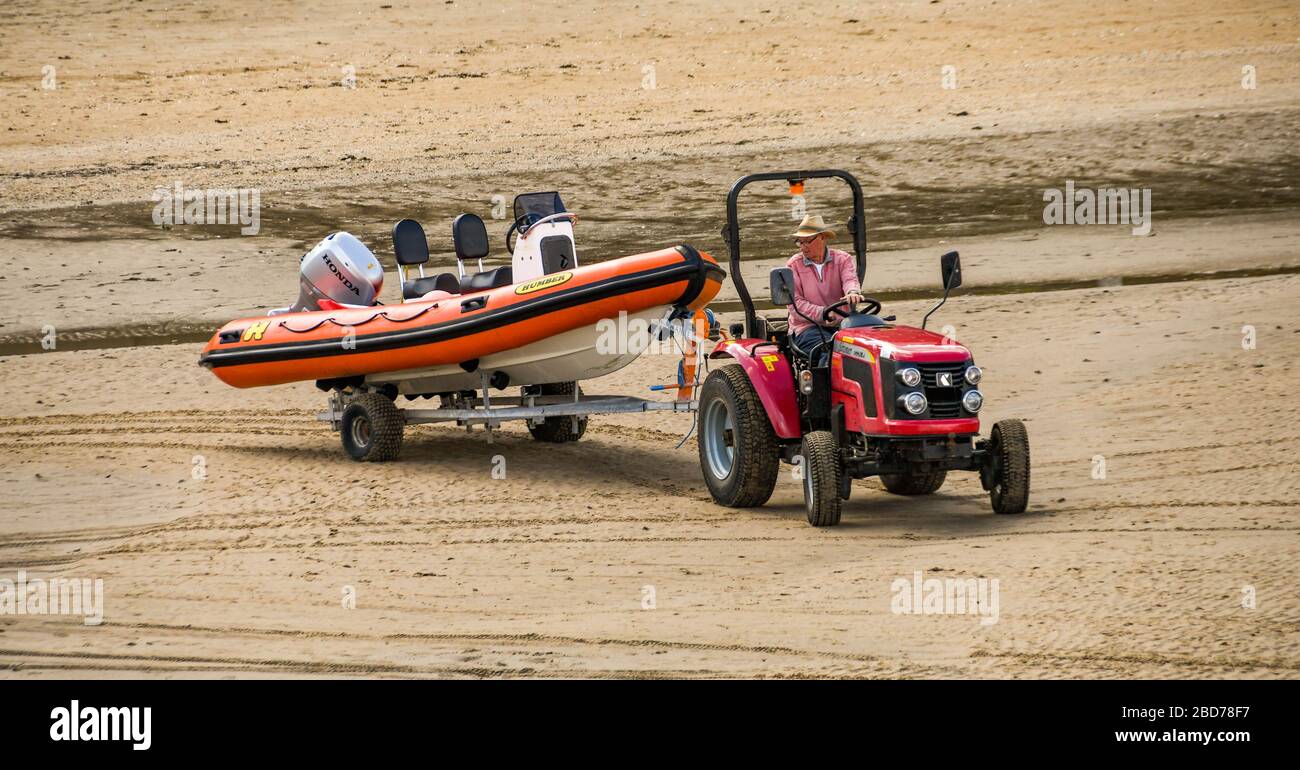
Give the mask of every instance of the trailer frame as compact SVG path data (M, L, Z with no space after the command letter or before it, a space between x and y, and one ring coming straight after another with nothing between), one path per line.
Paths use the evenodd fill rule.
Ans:
M698 400L656 401L633 396L617 395L578 395L574 397L547 395L500 396L494 398L485 393L458 400L457 405L430 409L395 407L403 425L431 424L451 422L472 432L475 425L483 425L489 444L493 440L492 431L508 421L525 421L534 426L549 418L568 416L577 422L579 418L593 415L659 412L692 413L698 410ZM355 394L334 391L330 395L326 411L316 414L317 421L329 423L332 431L341 432L343 415Z

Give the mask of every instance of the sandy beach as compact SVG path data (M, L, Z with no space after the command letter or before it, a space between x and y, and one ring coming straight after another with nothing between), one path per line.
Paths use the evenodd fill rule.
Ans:
M529 4L232 3L145 9L111 1L0 10L0 247L7 256L0 292L0 375L9 393L0 409L0 577L103 579L103 620L0 613L0 679L82 677L1296 678L1300 673L1300 429L1291 385L1300 373L1300 157L1293 134L1300 108L1300 13L1288 2L1119 2L672 3L569 3L539 15ZM494 195L558 188L579 216L579 254L596 261L689 241L723 260L724 197L735 178L757 170L843 166L865 180L869 245L866 290L898 295L884 310L917 325L939 292L939 254L959 248L967 282L930 323L952 326L985 371L983 423L1024 418L1033 448L1033 491L1026 514L996 517L974 474L954 474L934 496L891 496L876 479L855 481L840 527L812 529L788 465L768 505L743 511L716 506L703 482L689 415L601 415L576 444L544 445L509 423L488 443L482 431L411 425L398 462L353 464L318 414L326 400L311 382L236 391L196 365L202 338L226 321L290 303L301 252L333 229L358 234L390 270L383 300L397 302L390 228L405 215L425 221L436 263L451 264L450 217L475 210L487 220L495 264L505 264L505 220L490 215ZM1150 188L1154 223L1145 237L1124 226L1045 226L1042 191L1066 183ZM247 187L261 191L262 229L153 225L151 193L178 180L191 187ZM895 613L891 585L922 576L998 579L997 618ZM765 299L768 271L790 253L790 196L776 187L749 199L744 278ZM620 372L582 385L590 393L641 395L671 376L676 358L646 355ZM844 223L843 195L812 187L808 205ZM730 281L718 298L724 324L738 320ZM48 326L62 342L40 350Z

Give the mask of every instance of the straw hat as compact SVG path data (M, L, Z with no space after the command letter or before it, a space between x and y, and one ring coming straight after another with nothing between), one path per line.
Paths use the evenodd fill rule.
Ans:
M828 238L834 238L835 234L833 230L825 225L822 216L818 215L809 215L804 217L799 227L793 234L795 238L803 238L821 234L826 234Z

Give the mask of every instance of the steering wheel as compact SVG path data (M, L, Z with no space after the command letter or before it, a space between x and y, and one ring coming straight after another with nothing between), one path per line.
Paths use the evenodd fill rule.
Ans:
M511 240L511 236L516 230L525 231L533 224L540 219L540 216L531 212L526 212L515 220L508 229L505 237L506 241L507 252L513 255L514 245Z
M570 212L559 212L545 216L541 216L533 212L526 212L515 220L507 231L506 236L506 245L508 253L513 254L515 244L510 239L512 233L518 230L520 238L526 239L529 230L539 224L562 219L567 219L573 223L577 223L577 215Z
M848 308L850 303L845 299L825 308L822 317L823 323L829 323L835 320L834 316L847 319L852 313ZM865 296L857 312L873 315L879 312L882 306L878 300Z

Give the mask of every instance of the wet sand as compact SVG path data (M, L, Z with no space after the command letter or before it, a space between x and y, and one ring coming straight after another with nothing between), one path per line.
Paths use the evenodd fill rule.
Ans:
M0 285L0 303L24 310L0 327L0 353L40 352L45 325L57 330L56 345L64 349L204 341L226 321L289 305L297 296L297 258L284 259L289 244L276 251L259 239L187 242L164 261L130 243L111 242L95 248L97 261L125 271L110 277L87 267L68 274L84 293L70 298L66 282L50 280L42 266L64 258L75 267L78 246L44 241L16 260L18 279ZM1110 285L1134 279L1168 281L1197 278L1228 271L1251 273L1293 272L1300 268L1300 217L1282 214L1161 222L1150 237L1133 237L1125 226L1041 227L1000 236L941 239L908 248L867 252L866 292L884 298L940 295L939 255L954 248L962 254L966 292L1042 291L1073 282ZM745 240L742 274L752 298L762 303L768 299L768 272L789 259L784 244L755 249ZM721 309L735 309L739 299L733 280L728 280L714 303ZM398 302L396 272L388 272L382 301ZM725 246L717 238L708 250L730 270ZM249 272L261 276L255 282L240 278ZM579 261L587 258L580 241Z

